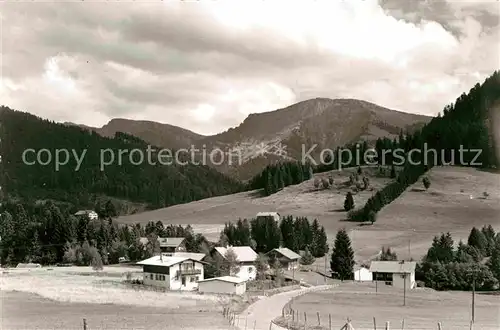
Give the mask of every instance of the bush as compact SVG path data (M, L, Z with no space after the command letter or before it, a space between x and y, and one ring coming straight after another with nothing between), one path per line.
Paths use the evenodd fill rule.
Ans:
M308 248L306 248L304 253L300 260L299 259L300 264L305 265L310 265L314 263L315 262L315 258L313 256L310 252Z

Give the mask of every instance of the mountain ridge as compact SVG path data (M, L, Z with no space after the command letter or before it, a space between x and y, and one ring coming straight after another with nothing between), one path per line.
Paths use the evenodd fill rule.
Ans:
M111 137L117 132L122 132L136 136L151 144L164 148L176 149L193 147L200 148L230 150L236 150L241 156L241 164L235 165L224 164L220 165L212 165L221 172L235 177L241 180L248 180L268 164L280 160L299 160L304 146L307 150L312 146L317 145L318 149L327 148L334 148L361 141L373 141L380 137L394 138L402 131L412 132L430 121L433 117L385 108L370 102L351 98L339 99L315 98L298 102L289 106L271 111L249 114L239 125L213 135L202 135L174 125L142 120L138 121L120 118L113 119L100 128L87 128L95 131L101 135ZM260 147L265 152L256 154L256 149ZM286 146L286 155L284 155L280 146ZM260 157L262 161L250 161ZM316 158L319 152L312 154Z

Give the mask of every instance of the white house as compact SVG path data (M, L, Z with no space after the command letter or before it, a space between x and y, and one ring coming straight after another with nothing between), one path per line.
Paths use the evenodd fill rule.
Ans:
M258 214L257 212L256 218L269 217L273 218L276 222L279 222L280 220L280 214L276 212L259 212Z
M212 253L216 253L224 259L226 254L228 250L232 250L235 254L240 268L238 274L230 274L246 280L254 280L257 274L255 264L255 262L258 256L256 252L252 248L248 246L236 246L234 247L215 247Z
M98 219L98 215L95 211L91 210L80 210L73 215L78 216L87 216L90 220L94 220Z
M172 290L192 291L198 289L198 282L204 279L204 266L205 262L201 261L205 254L183 253L168 255L161 254L136 263L143 266L143 280L145 285L149 285L163 287Z
M373 274L373 279L376 281L384 281L389 284L395 287L402 288L412 289L416 286L415 275L416 262L402 260L404 261L372 261L370 266L370 270Z
M354 271L354 280L359 282L368 281L372 281L373 279L372 273L369 269L364 267L360 267Z
M239 277L229 276L220 277L207 279L199 281L198 291L206 293L234 294L241 295L246 292L246 280Z

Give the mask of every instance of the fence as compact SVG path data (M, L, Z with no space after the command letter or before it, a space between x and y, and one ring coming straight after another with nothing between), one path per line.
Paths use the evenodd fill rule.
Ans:
M445 322L446 326L441 322L436 322L434 326L422 327L421 323L415 328L409 327L407 320L403 319L400 323L385 321L382 325L378 324L374 316L371 324L361 322L358 327L354 327L352 321L348 318L345 324L339 328L338 324L334 325L332 321L332 315L328 313L328 317L325 321L319 311L312 315L307 313L292 309L289 304L282 310L282 316L277 318L273 322L273 326L270 326L270 330L288 329L289 330L339 330L385 330L396 329L407 330L414 329L422 330L426 329L431 330L446 330L450 329L455 330L475 330L475 324L471 321L467 324L460 324L449 322ZM499 325L488 325L485 327L477 327L477 330L497 329Z

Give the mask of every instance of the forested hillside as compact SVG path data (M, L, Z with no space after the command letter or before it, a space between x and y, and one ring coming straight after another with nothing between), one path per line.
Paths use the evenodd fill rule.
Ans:
M2 157L2 179L0 183L4 194L26 200L49 199L67 202L79 207L94 207L94 196L103 195L146 204L152 208L158 208L192 201L213 196L233 193L242 189L242 184L223 175L207 166L189 164L185 165L163 165L158 162L157 155L153 153L151 158L154 162L148 162L147 146L144 141L126 134L118 133L112 138L107 138L80 128L59 124L25 113L2 107L0 111L1 137L0 150ZM48 149L53 158L48 165L35 164L31 165L25 164L23 160L23 152L28 149L40 150ZM54 158L58 149L70 151L68 163L56 169ZM124 153L121 162L119 158L119 150L131 150L136 148L143 151L144 161L136 165L140 159L138 153L130 160L129 153ZM114 154L115 160L101 171L101 150L111 149L105 154L109 161ZM85 149L86 153L79 168L75 155L81 157ZM37 158L34 152L28 154L28 161L32 162ZM60 152L60 160L65 161L65 152ZM48 160L47 153L41 157L44 162Z
M453 105L446 106L441 114L420 130L392 142L385 139L377 141L376 148L392 150L399 148L405 149L407 159L404 163L404 168L398 173L396 181L388 185L370 198L362 209L350 211L349 219L356 221L365 221L372 218L383 206L388 204L398 197L408 186L414 183L427 171L435 165L446 165L469 166L487 169L498 169L499 163L494 132L498 123L494 122L499 114L493 112L500 110L496 106L500 100L500 72L496 72L481 85L477 83L468 94L462 94ZM410 150L419 150L412 153L412 162L408 162ZM461 149L470 151L460 154ZM435 149L435 153L429 151Z

